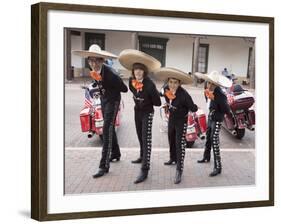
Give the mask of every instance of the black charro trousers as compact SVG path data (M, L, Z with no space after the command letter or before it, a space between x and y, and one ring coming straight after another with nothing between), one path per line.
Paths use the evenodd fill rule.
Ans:
M115 128L115 122L117 114L119 109L120 101L115 101L113 102L108 102L102 105L102 110L104 122L103 127L103 140L102 157L100 161L100 165L99 168L104 169L109 169L110 165L109 158L110 160L110 156L121 156L120 149L117 138Z
M152 143L152 125L154 113L152 112L145 112L137 110L135 110L135 125L138 138L140 146L140 156L142 159L142 170L149 170L150 168L150 162Z
M208 121L208 125L206 135L206 140L204 153L203 158L209 160L210 160L211 154L211 150L213 147L214 163L214 168L219 169L223 168L222 167L221 163L220 148L220 140L219 136L221 127L221 122L219 121L212 120L210 116L209 115Z
M182 171L184 167L185 150L186 144L186 140L185 138L187 125L186 120L186 118L169 118L168 125L168 135L169 145L170 159L171 159L176 162L177 166L177 170Z

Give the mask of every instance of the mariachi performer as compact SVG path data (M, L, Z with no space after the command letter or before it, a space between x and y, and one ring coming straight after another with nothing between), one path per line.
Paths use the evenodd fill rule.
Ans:
M140 157L136 160L132 161L132 163L142 163L140 175L137 178L134 183L138 183L143 182L147 178L150 167L150 161L152 142L151 143L152 133L152 123L154 112L153 106L160 106L161 102L160 97L155 85L152 80L148 77L149 73L161 67L161 63L151 56L144 53L140 51L132 49L126 49L120 53L119 58L120 63L128 70L132 71L132 76L129 80L129 90L133 93L133 97L135 104L134 111L135 125L138 138L140 146Z
M121 98L120 92L127 92L128 90L127 86L123 82L119 75L115 70L105 63L107 59L113 59L117 58L117 56L109 52L102 50L99 46L94 44L95 45L91 45L88 51L85 50L73 51L73 53L82 57L87 58L91 69L90 75L98 86L100 91L101 97L101 104L104 122L103 127L103 138L102 157L100 161L99 169L97 173L93 175L94 179L100 177L108 173L110 166L110 161L119 161L121 156L120 150L114 126Z
M231 81L217 71L214 71L209 74L200 76L207 81L207 89L205 89L205 94L210 100L208 120L208 124L206 136L205 150L204 151L203 158L200 160L198 160L198 163L206 163L210 161L211 153L211 148L213 148L214 162L214 168L210 175L211 177L220 174L222 170L220 151L219 143L220 145L219 135L222 122L225 114L231 113L230 109L228 104L226 95L222 91L221 87L225 87L228 88L232 85Z
M170 161L163 163L166 165L171 165L176 162L176 174L174 182L176 184L180 184L184 166L184 162L186 142L185 136L186 132L187 124L187 117L189 111L196 112L198 108L197 108L188 92L180 85L192 83L192 78L187 74L179 70L172 68L161 68L155 72L155 76L160 79L167 82L167 85L164 85L162 93L165 98L166 104L166 108L169 112L168 129L169 150L170 154Z

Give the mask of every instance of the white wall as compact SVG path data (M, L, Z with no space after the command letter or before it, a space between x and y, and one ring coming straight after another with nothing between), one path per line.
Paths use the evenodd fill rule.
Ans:
M108 32L104 32L105 34L105 46L106 50L117 55L119 55L122 50L127 49L134 48L133 46L132 37L132 33L130 32L118 32L110 31ZM118 61L119 60L114 60L114 62L113 66L116 70L123 69L125 68L123 67L122 67Z
M209 44L209 53L208 72L215 70L222 71L226 67L231 72L238 76L246 77L247 73L248 61L248 55L249 47L247 43L241 38L219 37L207 37L207 39L202 39L199 43L205 43Z
M76 50L82 50L82 45L81 34L80 36L72 35L71 36L71 51ZM80 68L82 67L82 58L76 55L72 54L71 57L71 65L75 67Z
M174 35L170 35L170 39L167 43L166 62L166 67L174 67L186 72L191 72L192 70L192 48L193 50L192 43L192 39L191 39L184 35L178 36Z
M222 71L226 66L229 71L239 76L246 77L247 73L249 45L241 38L221 37L209 37L200 39L200 43L205 43L209 44L208 72L215 70ZM183 71L188 72L192 72L192 60L193 38L187 35L158 34L152 33L139 33L139 35L158 37L168 38L166 53L166 67L175 67ZM98 31L105 34L105 49L117 55L123 50L127 48L134 48L132 38L132 32L105 31L104 32ZM81 36L72 36L72 49L82 49ZM82 61L80 57L72 55L72 65L79 68L82 68ZM118 70L120 69L124 69L117 60L114 60L114 68Z

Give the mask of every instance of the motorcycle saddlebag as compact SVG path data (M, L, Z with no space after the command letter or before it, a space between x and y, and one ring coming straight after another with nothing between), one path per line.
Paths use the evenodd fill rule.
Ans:
M90 131L90 108L85 108L81 110L80 115L80 120L81 128L82 132L86 132Z
M233 111L240 110L244 109L244 110L249 108L253 105L255 101L253 96L245 92L246 93L243 93L233 97L233 102L230 106Z
M206 120L206 116L204 112L202 111L204 110L198 109L196 113L196 116L198 120L198 125L202 134L206 132L207 128Z

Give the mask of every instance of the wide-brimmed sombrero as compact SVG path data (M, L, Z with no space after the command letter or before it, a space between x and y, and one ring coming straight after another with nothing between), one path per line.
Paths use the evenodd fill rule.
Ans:
M219 86L228 88L232 86L232 81L230 80L226 77L217 71L213 71L208 74L204 74L196 72L196 73L193 74L198 78L203 79L208 82L212 83Z
M180 80L182 84L188 84L192 83L193 80L191 76L188 74L180 70L174 68L164 67L159 69L155 71L154 72L154 77L162 81L166 81L170 78L172 78Z
M192 74L194 75L194 76L199 79L204 79L205 80L204 76L207 75L199 72L196 72Z
M107 51L101 49L99 45L94 44L90 46L88 51L84 50L76 50L72 51L72 53L79 56L84 58L93 57L108 59L110 58L112 59L117 58L117 55L115 55Z
M127 70L131 70L133 69L133 65L136 63L144 64L147 68L149 72L155 71L155 70L160 68L161 67L161 63L158 60L151 56L141 51L133 49L125 49L120 53L118 58L121 65L127 69Z

